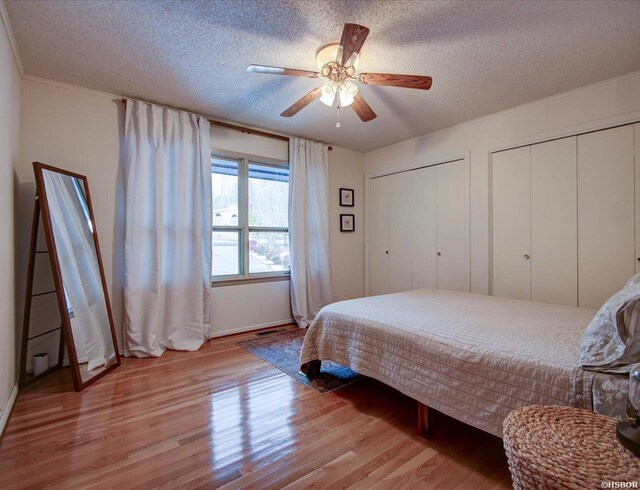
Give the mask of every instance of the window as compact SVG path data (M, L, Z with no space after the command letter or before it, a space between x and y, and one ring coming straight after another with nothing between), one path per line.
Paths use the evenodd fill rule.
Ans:
M289 179L289 164L277 164L251 161L247 158L230 158L218 156L211 156L213 206L212 247L212 276L214 281L261 277L282 276L289 274L289 244L288 221Z

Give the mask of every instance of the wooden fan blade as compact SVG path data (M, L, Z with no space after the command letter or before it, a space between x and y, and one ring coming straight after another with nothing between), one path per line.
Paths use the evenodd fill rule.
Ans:
M375 85L382 85L409 88L415 89L428 90L431 88L432 82L432 78L428 76L391 74L369 73L363 73L358 76L358 81L364 84Z
M316 88L307 94L284 111L281 115L283 117L290 117L294 115L309 104L316 99L320 97L321 93L321 88Z
M363 122L367 122L377 117L376 113L375 113L364 99L360 93L357 93L351 105L353 109Z
M260 65L252 65L247 66L246 70L247 72L267 74L278 75L312 78L318 78L320 75L320 73L312 71L293 69L277 67L273 67Z
M344 66L350 66L358 53L359 53L369 33L369 28L360 25L347 23L344 26L336 61Z

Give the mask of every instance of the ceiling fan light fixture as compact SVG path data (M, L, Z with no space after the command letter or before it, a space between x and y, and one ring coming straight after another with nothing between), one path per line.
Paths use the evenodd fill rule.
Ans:
M337 89L335 82L331 81L327 81L321 88L321 92L320 101L326 105L332 107L334 103L336 95Z
M354 83L346 79L340 86L338 91L340 104L341 107L346 107L352 104L355 98L358 93L358 86Z

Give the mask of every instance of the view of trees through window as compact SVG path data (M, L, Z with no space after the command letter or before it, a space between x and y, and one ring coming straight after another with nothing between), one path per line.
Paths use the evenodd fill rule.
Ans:
M246 159L238 160L212 157L213 221L213 253L212 276L247 276L251 274L273 273L286 271L289 267L288 202L289 188L289 169L285 166L250 162Z

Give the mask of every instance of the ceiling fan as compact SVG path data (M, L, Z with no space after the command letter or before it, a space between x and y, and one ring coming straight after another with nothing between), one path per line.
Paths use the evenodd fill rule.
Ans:
M316 61L320 72L249 64L247 72L292 76L326 80L323 86L314 89L281 113L281 117L292 117L317 98L331 108L337 100L338 120L335 127L340 127L339 116L339 108L351 106L364 123L378 117L360 94L357 82L366 85L382 85L427 90L431 88L432 78L428 76L372 73L361 73L355 77L359 62L359 53L369 33L369 28L357 24L345 23L340 43L326 45L317 52Z

